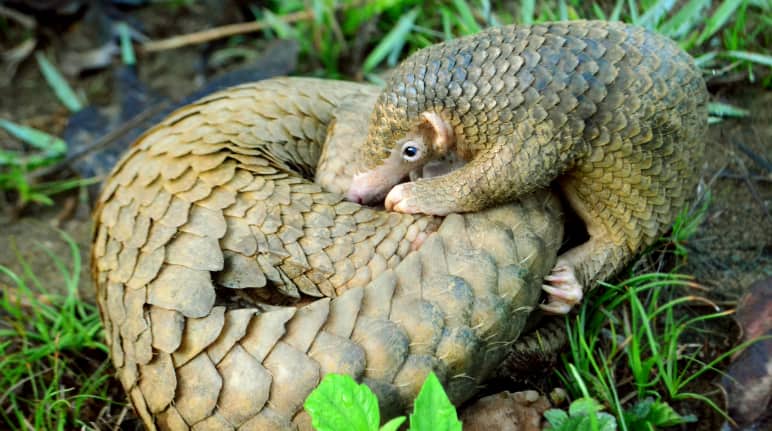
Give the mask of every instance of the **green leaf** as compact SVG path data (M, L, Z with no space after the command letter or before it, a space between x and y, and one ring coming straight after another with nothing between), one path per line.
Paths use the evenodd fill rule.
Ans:
M648 431L663 427L667 427L693 422L697 419L692 416L681 416L671 407L667 403L651 398L647 398L638 402L623 413L624 420L629 430L634 431Z
M415 400L414 405L414 412L410 416L410 431L462 431L462 423L458 420L455 408L448 398L441 384L435 374L432 371L427 377L421 390Z
M579 398L570 404L568 413L562 410L556 409L550 409L543 414L551 426L550 430L559 431L615 431L617 427L616 419L611 415L600 411L604 408L599 402L592 398Z
M369 73L382 61L387 57L392 50L399 46L403 46L404 42L414 23L420 11L419 7L415 7L409 12L401 17L394 27L381 41L373 50L364 61L362 68L364 73Z
M561 429L569 417L567 413L563 410L559 409L550 409L544 412L544 416L550 424L552 428L557 429Z
M380 421L377 398L365 384L357 384L349 375L327 374L319 385L308 397L303 406L312 418L312 424L317 431L341 431L345 430L358 431L377 431Z
M385 424L380 428L380 431L397 431L402 424L406 419L404 416L400 416L391 420Z
M602 410L603 406L596 400L592 398L581 398L572 402L569 408L569 415L572 416L588 415L593 414Z
M59 99L71 112L76 112L82 109L82 103L68 83L55 67L42 53L38 51L35 56L42 74L48 83L52 88Z
M736 9L741 5L744 0L725 0L716 10L714 14L706 21L705 27L696 42L697 45L700 45L706 41L725 25L728 20L733 16Z

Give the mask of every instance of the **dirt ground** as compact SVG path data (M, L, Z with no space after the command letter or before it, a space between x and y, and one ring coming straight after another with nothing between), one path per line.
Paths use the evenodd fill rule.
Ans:
M695 275L697 281L708 288L707 296L730 308L752 282L772 276L772 218L769 213L772 200L772 92L744 83L729 85L711 85L713 98L751 111L750 118L730 119L708 127L704 163L694 167L702 176L702 192L709 191L712 197L705 219L688 245L688 263L679 271ZM56 205L49 207L31 206L17 213L10 194L0 197L0 264L22 274L20 259L25 261L46 288L53 292L63 288L62 278L53 263L40 247L48 248L69 263L69 248L56 232L57 227L69 234L78 244L82 259L80 293L83 298L93 298L88 266L91 226L88 202L75 192L56 197ZM68 115L40 75L33 59L22 64L11 82L0 86L0 117L58 134L63 131ZM140 76L144 83L158 93L176 100L190 93L204 80L199 60L202 48L192 47L148 55L139 59ZM111 74L105 70L70 80L94 104L102 106L116 104L111 89ZM149 34L163 35L173 30L160 28L168 21L146 16ZM209 21L194 15L173 31L180 33L202 26ZM21 148L19 144L0 129L0 147L5 148ZM0 278L0 288L10 282Z

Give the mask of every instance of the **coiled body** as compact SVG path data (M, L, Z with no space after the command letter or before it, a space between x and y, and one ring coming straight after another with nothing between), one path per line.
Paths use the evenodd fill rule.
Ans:
M539 295L539 282L554 262L562 233L558 202L549 193L536 194L508 207L441 220L434 217L389 213L353 204L309 181L324 150L325 160L335 166L337 152L349 149L344 135L342 147L324 148L329 128L339 135L351 132L351 142L364 139L363 128L377 90L357 84L287 77L227 89L178 110L135 142L107 179L94 215L95 225L92 271L113 363L132 404L148 429L221 429L266 430L309 429L301 404L326 372L346 373L368 384L378 396L386 418L406 410L428 372L436 372L454 402L461 403L495 370L520 332ZM361 125L342 132L335 113L346 103L357 113L344 121ZM410 246L419 234L433 232L416 252Z

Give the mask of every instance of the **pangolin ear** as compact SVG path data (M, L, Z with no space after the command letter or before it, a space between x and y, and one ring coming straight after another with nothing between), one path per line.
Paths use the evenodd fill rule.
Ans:
M432 150L438 154L442 155L451 150L454 144L453 129L450 124L443 119L440 115L434 112L427 111L421 114L421 127L426 133L428 143L432 146Z

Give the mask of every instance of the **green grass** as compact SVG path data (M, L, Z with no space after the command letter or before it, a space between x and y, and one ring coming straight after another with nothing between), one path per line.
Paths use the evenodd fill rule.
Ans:
M703 403L722 416L726 416L725 411L713 399L694 387L695 381L707 377L713 378L721 373L719 366L744 344L709 359L702 341L709 323L715 323L731 314L733 310L721 311L706 298L682 292L698 287L691 276L679 274L648 273L633 277L617 284L602 283L581 305L578 315L568 320L567 325L570 350L564 357L564 364L570 372L562 374L562 379L572 396L577 398L590 396L597 399L615 415L622 430L626 429L624 417L630 406L648 399L671 403L695 400ZM711 312L689 310L695 305L701 308L710 307Z
M0 416L6 427L15 430L56 430L90 428L87 418L104 406L116 404L108 394L111 367L107 358L108 350L103 341L102 327L96 307L83 301L79 296L78 289L81 264L78 247L70 237L61 232L62 239L69 245L71 263L67 266L59 257L42 247L38 248L48 255L61 275L63 287L43 286L35 275L35 270L20 258L23 274L17 274L0 264L0 284L8 279L10 285L3 285L3 293L0 299L0 366ZM48 292L63 290L61 295Z
M499 6L494 10L490 1L474 1L456 0L437 2L425 2L409 0L375 0L362 3L356 0L315 0L310 3L316 19L290 26L279 20L282 15L308 9L306 0L270 1L264 10L253 9L257 19L265 19L272 25L273 35L296 39L314 74L334 78L343 77L342 65L351 61L350 53L359 49L368 54L367 60L348 69L348 74L376 79L371 73L393 66L410 52L437 42L478 32L486 27L516 23L535 23L553 20L586 19L620 20L650 28L676 40L685 49L700 59L710 77L720 76L736 70L745 71L751 81L755 81L754 66L763 69L768 76L772 58L767 47L772 46L772 6L766 1L734 0L715 1L707 0L691 0L684 2L669 0L617 0L605 9L596 3L573 0L512 2L512 6ZM366 41L362 40L363 28L367 28Z

